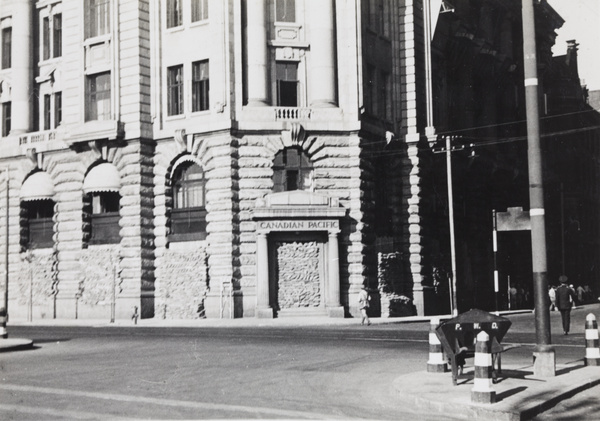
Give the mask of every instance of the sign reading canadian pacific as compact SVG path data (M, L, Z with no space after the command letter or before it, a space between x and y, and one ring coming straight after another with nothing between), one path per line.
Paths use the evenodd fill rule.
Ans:
M272 220L270 221L259 221L257 225L259 230L292 231L304 231L327 230L335 230L339 229L339 220Z

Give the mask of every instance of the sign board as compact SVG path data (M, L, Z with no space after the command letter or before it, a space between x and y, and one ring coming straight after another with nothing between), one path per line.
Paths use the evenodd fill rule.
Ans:
M477 309L473 309L441 324L436 330L436 335L440 340L445 352L450 355L459 352L459 347L474 347L478 332L484 331L490 336L490 340L496 339L497 344L501 342L508 330L511 324L509 319L491 314L482 310Z
M497 231L514 231L531 230L530 211L523 211L523 208L519 207L507 208L507 212L497 212L496 217Z
M318 231L339 230L339 220L264 220L257 222L257 229L260 231Z

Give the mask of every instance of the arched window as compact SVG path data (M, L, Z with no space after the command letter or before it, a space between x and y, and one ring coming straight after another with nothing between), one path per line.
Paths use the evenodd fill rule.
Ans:
M171 241L185 241L202 240L206 238L205 180L204 171L200 166L192 162L186 161L179 165L174 172L172 177L173 195L173 207L171 215L171 226L170 237Z
M54 203L53 199L54 193L54 184L52 179L48 173L43 171L37 171L30 175L24 182L21 187L20 194L21 205L20 220L21 246L23 250L30 249L51 247L53 244L53 228Z
M312 190L313 168L312 164L306 154L300 149L296 147L290 147L282 150L275 155L273 170L273 191L277 192L297 190Z
M86 176L83 186L83 221L84 245L91 244L115 244L121 242L119 222L120 218L120 198L121 179L117 168L111 163L104 162L93 167Z

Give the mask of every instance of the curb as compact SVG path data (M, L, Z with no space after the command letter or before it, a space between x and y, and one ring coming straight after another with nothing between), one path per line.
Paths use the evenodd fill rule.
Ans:
M393 386L399 399L425 413L443 415L451 414L456 417L472 420L501 421L519 421L529 419L551 408L561 401L572 397L582 391L600 384L600 369L596 367L581 367L571 367L569 372L545 379L532 377L529 370L504 368L504 372L512 372L511 378L507 377L501 382L493 386L498 389L498 402L494 404L480 404L471 402L470 392L473 385L472 380L453 386L449 376L437 373L418 372L407 374L394 380Z
M6 339L0 339L0 352L6 352L23 350L32 349L33 347L33 341L28 339L14 338Z

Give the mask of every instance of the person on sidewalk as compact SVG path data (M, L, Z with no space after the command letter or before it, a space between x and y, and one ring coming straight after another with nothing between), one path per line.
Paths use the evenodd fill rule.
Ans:
M556 309L556 292L554 287L550 285L549 286L549 292L548 290L550 301L550 311L555 311Z
M568 335L570 328L570 314L573 302L576 298L575 291L571 287L567 285L568 279L566 275L561 275L559 278L560 285L556 289L555 293L556 295L556 308L560 311L561 315L562 323L563 327L564 335Z
M371 324L370 320L368 316L367 311L370 305L370 300L371 298L365 286L363 286L358 296L358 306L362 316L361 325L365 325L364 324L366 320L367 325Z

